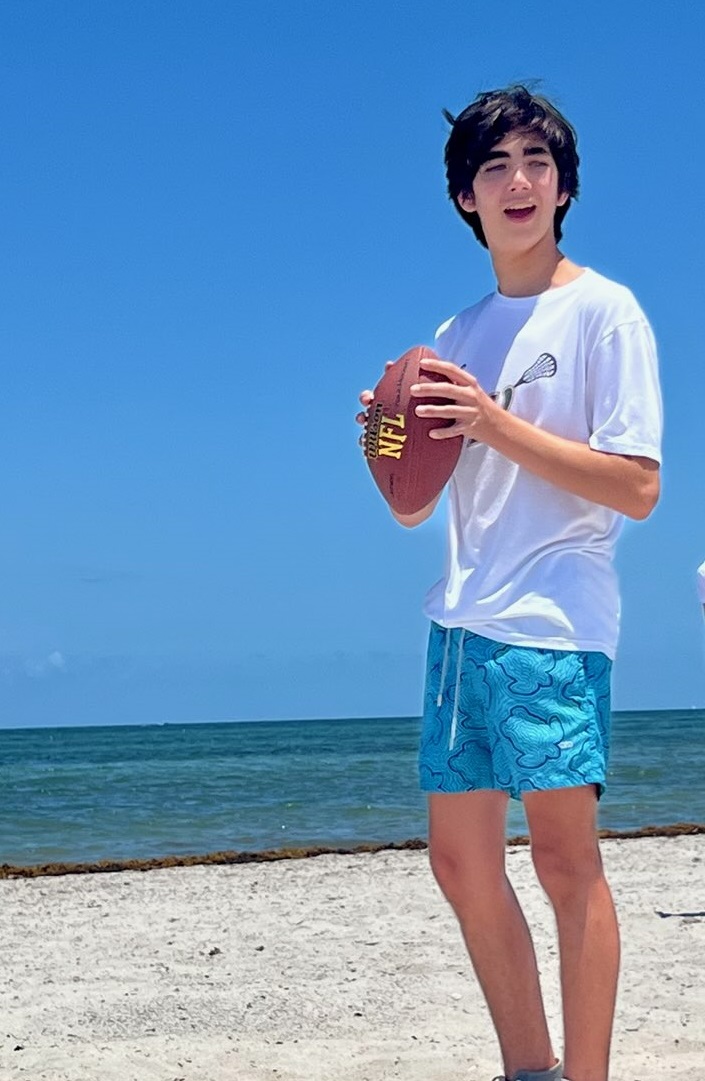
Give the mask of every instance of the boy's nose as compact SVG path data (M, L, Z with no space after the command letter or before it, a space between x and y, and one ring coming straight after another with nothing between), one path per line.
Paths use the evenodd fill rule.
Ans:
M511 183L511 188L525 188L531 186L528 178L524 172L522 167L520 165L514 172Z

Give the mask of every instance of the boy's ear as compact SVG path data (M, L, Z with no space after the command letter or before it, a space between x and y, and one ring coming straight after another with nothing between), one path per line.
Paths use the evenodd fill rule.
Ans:
M457 198L457 203L461 209L468 213L472 213L476 212L476 205L473 193L471 191L462 193Z
M558 207L565 205L569 198L569 194L567 192L563 192L558 195L557 204Z

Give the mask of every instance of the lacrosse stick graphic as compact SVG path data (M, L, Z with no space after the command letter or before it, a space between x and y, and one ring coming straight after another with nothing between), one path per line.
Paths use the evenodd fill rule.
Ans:
M490 397L500 405L502 409L508 410L515 392L519 386L532 383L540 379L555 376L557 369L557 361L550 353L542 353L534 363L522 375L516 383L490 395ZM474 444L478 440L468 439L466 445Z

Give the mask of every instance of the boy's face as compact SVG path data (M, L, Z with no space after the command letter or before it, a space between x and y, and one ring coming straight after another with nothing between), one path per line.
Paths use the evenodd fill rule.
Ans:
M512 132L493 147L474 178L472 193L459 197L458 203L465 211L478 213L490 251L518 252L531 248L548 234L553 237L554 216L556 208L565 204L569 195L558 192L558 169L547 144L541 137L528 133Z

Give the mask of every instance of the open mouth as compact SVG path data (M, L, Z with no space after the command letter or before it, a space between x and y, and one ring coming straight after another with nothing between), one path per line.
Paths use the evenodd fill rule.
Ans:
M510 220L520 222L527 221L535 214L536 208L535 206L527 206L523 207L505 208L504 213Z

